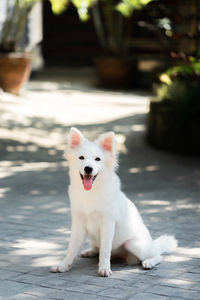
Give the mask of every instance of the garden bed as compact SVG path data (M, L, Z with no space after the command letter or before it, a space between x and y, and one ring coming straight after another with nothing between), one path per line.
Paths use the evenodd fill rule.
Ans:
M179 103L175 102L167 101L157 102L152 100L150 104L150 109L148 117L148 126L147 137L150 144L161 149L184 153L200 154L200 117L188 120L188 122L184 122L181 116L177 110Z

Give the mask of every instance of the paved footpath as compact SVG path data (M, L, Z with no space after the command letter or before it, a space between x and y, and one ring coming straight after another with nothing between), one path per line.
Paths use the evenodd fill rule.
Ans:
M169 300L200 299L200 162L198 158L175 155L150 148L145 141L145 125L148 106L148 97L142 93L106 92L92 87L87 81L88 77L82 74L82 78L78 78L71 72L71 77L59 78L59 84L53 76L45 77L30 82L20 97L0 93L0 262L0 299L12 300L47 299L100 299ZM62 274L50 274L49 267L60 261L65 254L70 234L70 212L67 191L68 182L67 165L62 156L65 145L66 136L71 125L79 127L88 138L92 138L107 130L115 130L117 138L120 161L119 174L122 180L122 188L139 209L153 236L157 237L163 233L174 234L178 240L179 246L175 253L165 256L163 262L152 270L145 271L138 267L127 266L122 262L116 262L112 264L113 275L109 278L101 278L97 276L97 259L78 258L70 272Z

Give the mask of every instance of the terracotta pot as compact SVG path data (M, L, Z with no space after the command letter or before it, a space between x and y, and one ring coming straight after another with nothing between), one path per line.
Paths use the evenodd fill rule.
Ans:
M117 88L121 88L130 86L131 79L132 65L132 61L121 58L105 57L100 57L95 60L97 72L100 80L100 82L103 86Z
M0 88L7 92L18 95L21 88L24 83L29 79L31 67L30 69L30 56L24 53L13 53L11 54L0 54Z

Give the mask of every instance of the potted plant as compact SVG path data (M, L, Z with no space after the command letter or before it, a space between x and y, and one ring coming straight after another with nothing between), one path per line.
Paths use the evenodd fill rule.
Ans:
M131 85L131 74L133 66L136 62L130 55L130 42L132 34L132 27L131 16L133 12L133 9L139 9L143 7L142 1L116 1L112 0L110 1L100 1L93 4L91 11L97 35L104 54L103 56L99 57L95 60L96 68L101 82L104 86L113 87L125 87Z
M67 4L71 2L76 8L81 21L87 21L90 16L92 17L98 39L103 51L104 55L96 59L95 62L100 79L103 84L110 87L113 86L117 87L126 85L132 68L130 56L130 42L132 34L132 23L130 18L135 10L139 10L152 1L153 0L61 0L59 5L52 5L53 12L60 13L65 9Z
M200 73L200 57L196 56L189 56L184 62L170 68L160 76L160 83L156 88L156 97L152 98L150 104L150 110L148 120L148 132L147 136L150 143L159 148L186 153L193 153L200 154Z
M24 82L28 79L30 72L30 57L24 50L20 48L20 41L26 24L27 18L32 8L36 1L34 0L25 0L23 1L17 0L13 1L7 1L6 13L4 22L2 26L0 38L0 87L5 91L13 93L18 94L21 87Z
M22 85L29 78L31 67L30 58L30 54L31 53L27 52L26 45L22 45L21 41L24 33L27 20L32 9L36 3L43 0L6 0L6 6L5 19L2 25L0 36L0 86L3 90L14 94L18 94ZM50 0L54 8L62 4L63 0Z

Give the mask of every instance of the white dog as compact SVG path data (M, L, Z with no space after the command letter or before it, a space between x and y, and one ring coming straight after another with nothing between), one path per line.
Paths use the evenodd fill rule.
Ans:
M99 265L98 274L101 276L109 276L112 274L110 265L111 255L116 257L125 258L129 264L135 264L142 263L143 268L150 269L163 260L161 254L165 252L169 253L175 250L177 243L174 237L165 235L161 236L155 240L152 239L148 230L145 226L139 213L135 206L125 195L120 188L120 181L115 172L117 165L117 161L115 137L113 132L106 133L100 136L98 140L92 142L83 137L80 131L74 128L71 128L68 140L68 144L66 152L66 157L69 163L70 184L69 189L72 217L72 231L67 254L63 261L58 265L51 268L51 272L62 272L69 271L74 260L77 256L81 247L85 240L88 234L91 241L91 249L83 253L82 256L87 257L91 257L99 255Z

